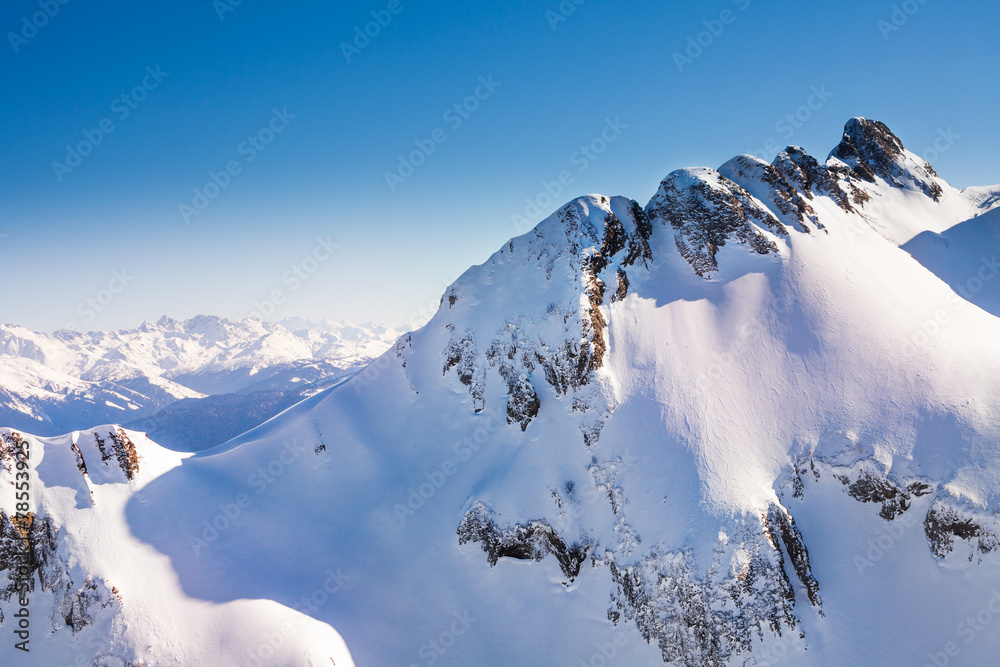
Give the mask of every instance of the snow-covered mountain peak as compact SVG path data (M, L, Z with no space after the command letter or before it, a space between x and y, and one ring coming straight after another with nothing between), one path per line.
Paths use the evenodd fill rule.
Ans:
M942 182L932 167L926 161L905 149L902 142L884 123L856 116L847 122L841 143L829 154L850 166L855 173L867 182L874 182L877 176L893 186L919 190L936 201L943 195Z
M307 613L341 633L364 664L595 664L614 661L631 665L820 665L914 663L949 644L956 619L991 603L984 591L1000 590L1000 442L1000 319L966 301L993 290L1000 267L978 258L1000 253L991 204L996 187L959 192L943 184L939 198L899 176L864 179L849 160L874 172L879 150L910 168L890 138L867 138L863 124L852 130L856 158L831 157L823 164L792 145L770 163L740 155L717 169L685 169L668 175L646 208L625 197L581 196L456 279L429 324L404 336L364 372L295 406L223 447L186 458L128 498L124 517L104 516L142 557L169 561L156 573L214 604L264 598L294 606L342 566L347 581ZM960 648L967 664L992 664L1000 635L985 631ZM116 570L84 549L78 574L108 579ZM119 589L129 605L152 597L131 569ZM44 496L75 536L63 489ZM231 522L224 511L242 494L251 502ZM159 630L133 623L135 647ZM429 648L444 635L451 639L446 656ZM85 458L102 458L99 444L88 442ZM74 466L68 440L57 454ZM968 290L972 268L981 284Z

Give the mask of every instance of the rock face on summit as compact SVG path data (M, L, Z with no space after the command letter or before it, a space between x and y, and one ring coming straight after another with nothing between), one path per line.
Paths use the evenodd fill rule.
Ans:
M893 185L901 187L908 184L917 186L928 196L938 202L944 191L933 168L925 161L906 155L902 142L881 122L855 118L847 123L842 141L830 155L845 162L862 179L874 184L876 176Z

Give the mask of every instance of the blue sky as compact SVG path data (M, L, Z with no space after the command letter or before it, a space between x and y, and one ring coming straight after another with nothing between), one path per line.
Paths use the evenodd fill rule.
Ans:
M522 231L513 216L535 223L574 196L596 192L630 196L645 204L667 172L686 166L718 166L734 155L794 143L823 159L837 142L846 119L858 115L883 120L917 153L929 152L942 131L952 136L945 151L928 154L939 173L957 187L1000 183L1000 133L996 121L1000 10L996 3L921 1L809 3L718 0L707 2L510 1L497 3L408 0L343 3L186 0L170 3L9 0L0 11L0 79L4 92L0 123L0 320L43 330L135 327L144 320L200 314L373 320L397 326L417 326L448 283ZM399 159L421 149L411 174ZM567 170L567 185L551 185Z

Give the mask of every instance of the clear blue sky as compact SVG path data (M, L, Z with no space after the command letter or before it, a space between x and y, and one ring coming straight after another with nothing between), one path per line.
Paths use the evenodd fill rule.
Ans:
M165 314L178 318L203 313L239 318L279 290L273 317L344 318L410 326L464 269L485 259L518 230L511 220L567 169L573 182L530 220L534 223L574 196L596 192L647 201L667 172L686 166L718 166L736 154L794 142L822 159L838 141L845 120L856 114L885 121L916 153L930 149L942 129L960 135L932 164L955 186L1000 183L1000 128L997 123L1000 7L993 3L908 0L892 32L893 2L766 3L761 0L565 2L521 0L488 3L412 0L343 3L185 0L167 3L41 0L55 16L43 17L38 0L8 0L0 11L2 108L0 124L0 320L48 331L72 322L82 329L132 327ZM437 130L445 139L393 192L384 175ZM196 204L194 191L232 162L237 172L202 211L185 219L179 206ZM343 50L376 11L393 19L348 59ZM595 160L574 153L600 136L608 119L627 125ZM701 53L679 68L675 56L708 28ZM776 123L811 100L816 108L799 128ZM102 139L78 164L65 147L89 142ZM446 111L479 91L468 118ZM832 95L824 102L810 97L813 87ZM318 245L318 237L339 244L332 252ZM274 108L295 116L275 119Z

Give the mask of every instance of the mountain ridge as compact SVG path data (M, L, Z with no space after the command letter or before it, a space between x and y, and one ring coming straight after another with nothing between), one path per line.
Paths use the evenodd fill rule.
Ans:
M994 210L987 188L960 192L929 172L874 123L849 121L854 152L822 164L792 146L768 165L752 158L671 173L646 208L628 198L592 195L575 199L454 281L428 325L402 336L364 372L309 399L227 445L186 457L127 499L124 531L165 556L185 596L220 605L255 596L300 609L340 634L359 664L586 664L610 641L626 664L852 664L923 661L951 642L956 613L978 610L1000 584L1000 379L1000 320L965 300L947 301L955 281L899 247L926 233L941 234ZM1000 647L993 633L977 633L961 650L969 664L988 661ZM320 604L300 605L334 571L344 582ZM170 655L145 648L144 627L126 642L135 657ZM252 501L233 519L223 512L242 492ZM924 324L944 307L948 316L931 336ZM966 261L969 250L956 244L955 264ZM118 587L125 600L148 593ZM468 622L452 633L456 613Z

